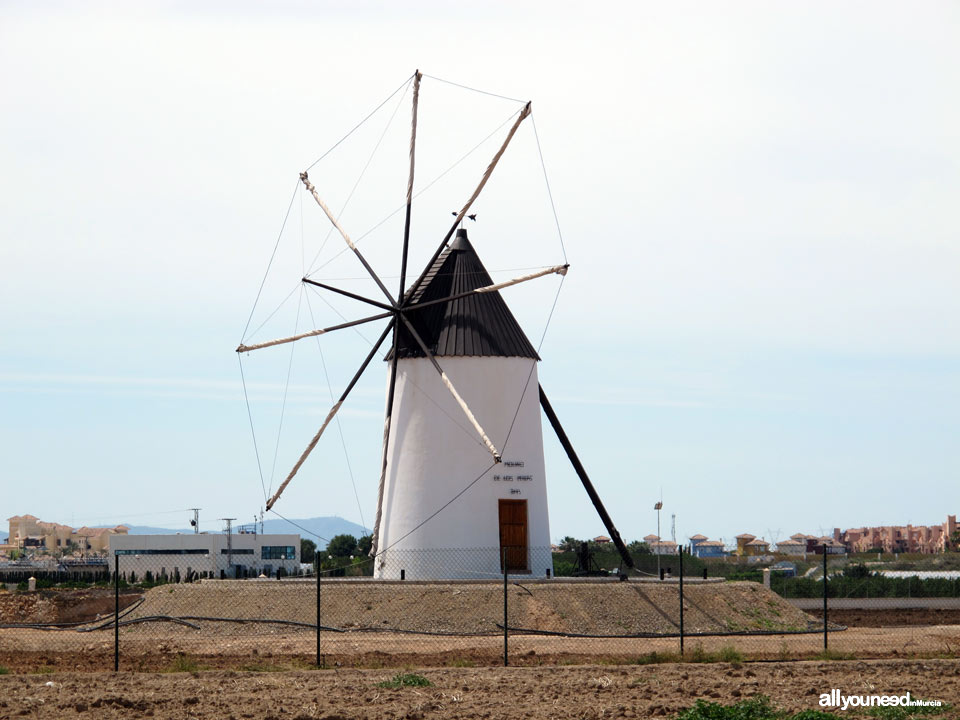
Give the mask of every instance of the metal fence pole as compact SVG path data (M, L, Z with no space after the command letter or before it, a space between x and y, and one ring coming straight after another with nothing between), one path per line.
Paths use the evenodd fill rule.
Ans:
M318 552L315 559L316 563L316 623L317 627L316 638L316 664L319 668L323 666L321 651L321 584L320 557Z
M825 654L828 649L828 629L827 625L828 619L828 601L827 588L828 570L827 547L824 542L823 549L823 646Z
M679 549L679 621L680 643L680 655L682 660L684 653L684 622L683 591L683 551L682 546Z
M114 582L115 588L115 609L114 624L115 628L114 639L114 670L116 673L119 669L119 585L120 581L119 568L119 554L115 552L115 568L114 572L115 576Z
M508 667L508 589L508 582L507 550L505 546L502 550L503 582L503 628L504 632L503 665Z

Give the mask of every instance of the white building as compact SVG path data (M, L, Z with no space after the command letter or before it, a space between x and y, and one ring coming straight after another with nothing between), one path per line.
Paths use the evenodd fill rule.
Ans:
M382 578L482 578L500 575L502 553L511 573L545 576L552 572L537 368L539 357L498 292L488 292L439 303L406 314L503 459L497 464L430 361L409 331L401 326L396 345L398 371L388 445L386 473L378 508L375 576ZM424 274L422 283L406 296L406 303L429 302L493 284L462 228L454 241Z
M134 535L111 535L109 541L109 556L119 555L120 572L129 577L131 570L139 578L143 578L148 570L155 578L161 576L186 578L191 575L219 578L267 575L276 575L277 569L282 568L287 575L299 570L300 538L295 534L279 534L271 535L244 533L227 535L217 534Z

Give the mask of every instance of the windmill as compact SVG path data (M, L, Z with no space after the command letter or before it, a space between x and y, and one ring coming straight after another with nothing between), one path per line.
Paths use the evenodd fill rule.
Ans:
M390 320L318 430L265 507L270 510L303 465L381 347L391 338L380 475L371 553L378 578L475 577L504 571L550 575L552 566L539 406L546 414L627 568L634 565L536 377L539 357L502 298L500 290L552 274L565 275L569 265L559 265L494 284L462 225L464 218L476 219L469 211L487 183L522 122L531 114L531 103L525 103L469 198L459 211L423 271L408 288L407 279L416 152L418 103L422 73L413 76L409 165L398 291L391 293L322 198L305 171L299 179L383 296L372 299L304 276L302 282L364 303L378 310L372 315L266 342L238 346L238 354L289 343L384 319ZM537 558L536 548L546 551Z

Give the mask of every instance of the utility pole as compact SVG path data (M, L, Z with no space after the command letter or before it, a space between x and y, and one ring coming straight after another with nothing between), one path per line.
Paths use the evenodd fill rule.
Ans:
M195 534L199 534L199 514L200 508L188 508L193 511L193 519L191 522Z
M221 518L226 524L226 534L228 535L227 542L227 551L228 565L232 573L234 570L232 559L232 521L237 518Z
M654 508L657 512L657 544L656 548L657 560L657 570L658 578L662 579L661 573L660 560L661 543L660 532L660 513L663 505L662 500L655 504Z

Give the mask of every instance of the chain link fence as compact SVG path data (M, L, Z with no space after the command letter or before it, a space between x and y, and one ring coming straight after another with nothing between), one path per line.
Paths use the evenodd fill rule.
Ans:
M119 554L89 582L63 579L54 587L33 589L22 580L0 596L0 666L34 669L50 668L147 670L217 668L264 669L323 666L471 665L612 662L795 660L812 658L953 657L960 655L960 598L941 588L946 597L925 597L916 583L908 597L875 597L880 586L870 575L855 582L830 566L799 580L768 573L758 582L709 577L704 565L685 555L658 558L661 573L599 574L558 578L551 548L476 548L429 550L390 550L378 557L326 558L319 568L270 558L270 567L249 567L235 579L204 568L197 558Z

